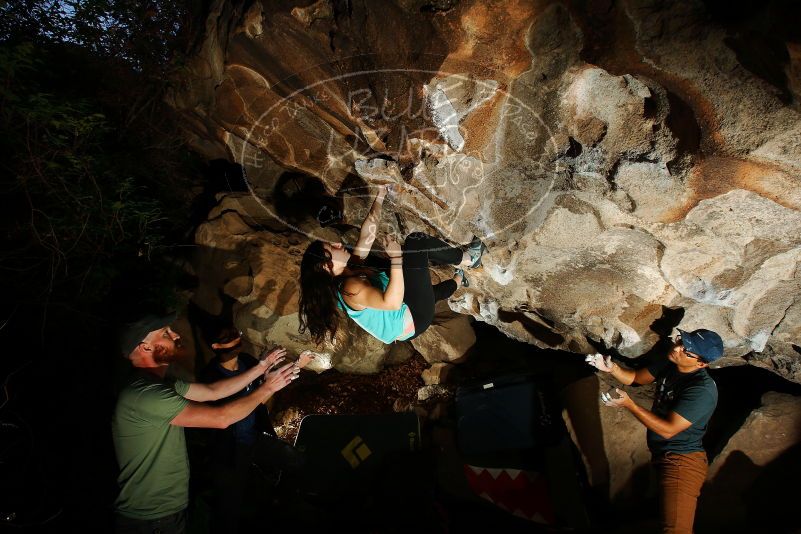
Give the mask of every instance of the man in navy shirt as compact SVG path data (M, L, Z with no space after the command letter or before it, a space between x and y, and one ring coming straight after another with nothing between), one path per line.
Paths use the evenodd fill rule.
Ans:
M647 442L652 455L652 462L659 474L660 499L663 533L692 533L697 500L708 470L707 457L702 442L710 418L716 407L718 395L715 383L707 371L708 364L723 356L723 344L719 335L711 330L700 329L692 332L679 331L680 335L667 357L656 361L646 368L631 370L621 368L608 357L598 354L586 357L588 362L601 371L609 373L624 384L649 384L655 381L657 387L651 411L637 405L624 391L616 388L617 398L608 393L602 393L602 401L608 406L627 409L647 428Z
M209 431L208 442L208 452L213 488L213 504L211 516L211 532L235 533L241 530L252 530L247 526L247 512L262 509L264 504L248 501L268 496L267 487L270 475L275 476L281 468L288 468L301 461L292 447L277 437L266 405L260 404L250 415L222 430ZM253 356L242 352L242 333L232 326L221 329L213 338L212 349L216 355L199 375L199 382L209 383L243 374L259 363ZM219 402L227 402L248 394L259 386L260 377L232 396ZM309 363L311 356L306 351L295 364L300 368ZM271 362L271 366L279 363L281 359Z

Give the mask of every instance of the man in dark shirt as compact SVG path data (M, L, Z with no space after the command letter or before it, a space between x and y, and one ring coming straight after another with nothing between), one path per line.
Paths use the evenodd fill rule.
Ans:
M215 358L211 360L199 375L199 383L211 383L222 379L240 375L258 363L253 356L241 352L242 344L241 333L232 327L224 329L216 335L211 347L215 354ZM213 432L214 438L214 446L218 451L219 455L226 458L232 454L236 445L253 445L259 433L267 433L275 437L275 432L272 425L267 408L264 404L260 404L251 414L224 430ZM259 378L229 398L224 400L231 400L246 395L260 383Z
M277 437L266 405L262 403L246 417L225 429L208 431L209 461L213 487L213 506L211 516L211 532L233 533L250 530L247 511L255 512L263 509L264 502L254 502L260 498L268 498L267 486L270 476L276 476L281 468L300 461L292 447ZM252 356L242 352L242 333L233 327L225 327L215 334L211 346L216 355L201 372L198 379L202 383L211 383L246 373L260 362ZM262 378L258 378L240 391L219 402L228 402L247 395L259 387ZM311 354L305 351L295 364L298 369L309 363Z
M609 373L624 384L648 384L656 381L657 390L651 411L637 405L624 391L616 388L617 398L608 393L602 393L602 401L608 406L628 409L647 429L647 442L652 455L652 462L659 473L660 485L660 498L663 532L691 534L697 500L708 470L706 453L703 447L702 440L717 403L718 395L715 383L707 371L708 364L723 356L723 345L720 336L713 331L702 329L691 332L680 331L680 335L666 359L661 359L646 368L631 370L621 368L608 357L598 354L586 357L588 362L601 371Z

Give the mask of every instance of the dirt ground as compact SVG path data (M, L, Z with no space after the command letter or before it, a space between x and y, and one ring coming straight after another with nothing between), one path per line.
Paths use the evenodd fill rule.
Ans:
M386 368L379 373L371 375L357 375L345 374L330 370L319 375L309 371L304 371L299 379L278 394L270 409L277 434L286 441L294 443L301 421L306 415L319 414L329 415L338 414L375 414L392 412L407 407L416 402L418 389L424 386L421 374L428 364L418 353L402 364Z

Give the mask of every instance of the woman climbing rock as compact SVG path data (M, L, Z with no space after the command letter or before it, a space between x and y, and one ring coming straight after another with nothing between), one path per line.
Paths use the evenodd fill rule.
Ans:
M363 265L375 241L383 202L390 188L381 185L368 215L361 227L360 236L352 252L341 243L328 243L318 240L310 244L303 256L300 273L300 332L309 332L315 342L321 343L329 336L333 339L338 328L341 309L366 331L384 343L411 339L423 333L433 322L435 302L449 298L460 285L468 286L462 267L479 268L485 246L475 237L466 251L453 247L439 239L419 232L410 234L401 247L394 239L387 237L382 242L390 263L389 275L382 271ZM447 264L458 266L452 278L432 286L429 269L429 262L440 265Z

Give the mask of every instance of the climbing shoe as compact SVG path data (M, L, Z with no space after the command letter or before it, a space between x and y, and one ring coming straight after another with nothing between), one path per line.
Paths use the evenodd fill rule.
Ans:
M469 267L471 270L482 266L482 256L484 252L488 249L484 244L478 237L474 236L473 240L472 240L468 246L467 251L473 263Z
M470 283L464 272L461 268L456 268L454 274L454 276L460 276L462 277L461 286L464 287L469 287Z

